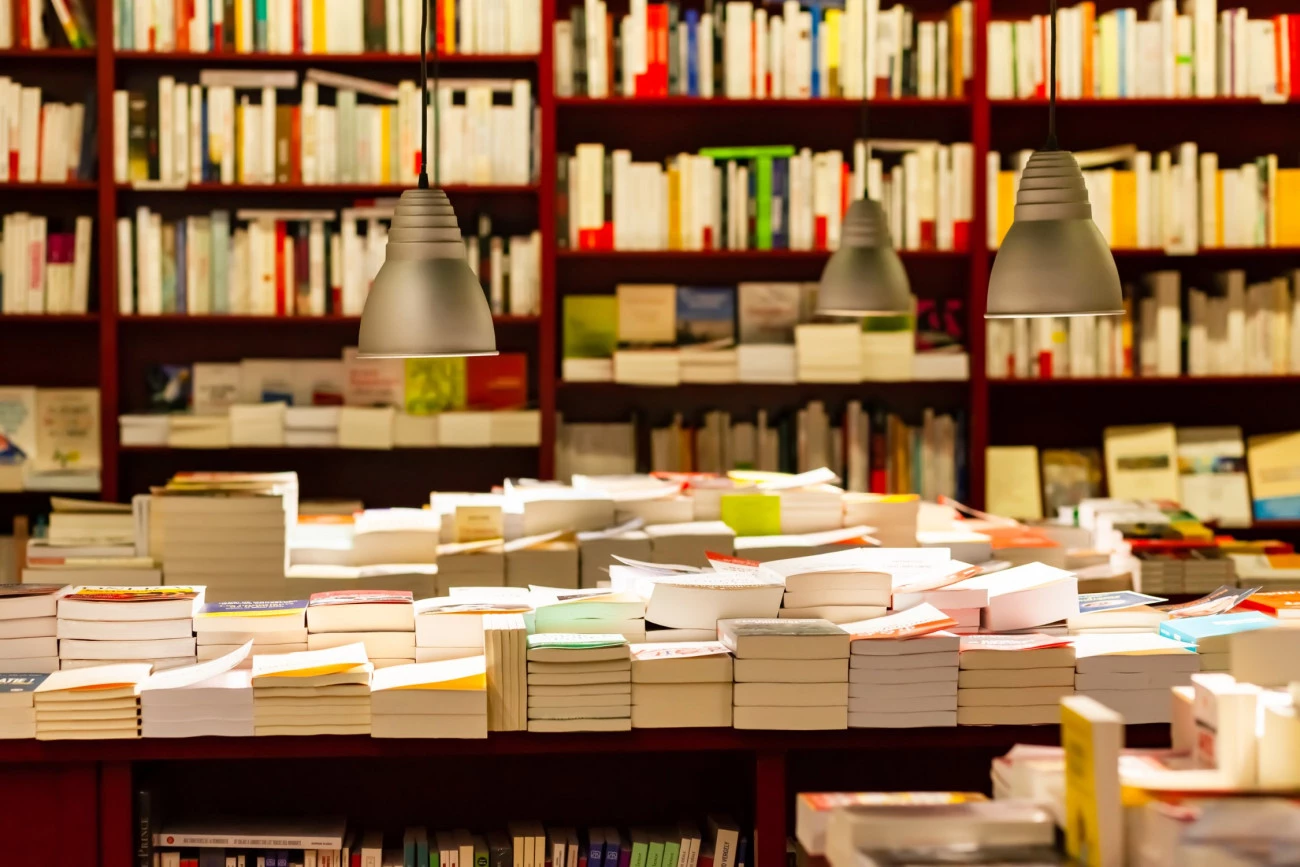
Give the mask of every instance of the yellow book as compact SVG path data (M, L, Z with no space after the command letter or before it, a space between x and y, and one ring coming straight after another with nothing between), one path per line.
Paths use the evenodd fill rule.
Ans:
M680 217L681 195L680 171L675 162L669 165L667 176L668 241L668 248L672 250L679 250L683 248Z
M962 98L964 94L963 44L964 36L963 16L960 3L953 5L950 10L949 42L950 54L949 66L950 74L950 96L954 98Z
M312 21L313 27L311 37L312 49L314 53L323 53L327 52L326 35L326 17L325 0L312 0L313 5L312 12Z
M438 8L442 15L440 34L444 34L442 51L447 54L457 54L456 36L456 3L451 0L439 0Z
M1277 169L1274 178L1274 206L1276 237L1275 246L1286 247L1300 247L1300 169Z
M235 48L237 52L246 52L251 50L251 45L249 45L247 29L248 25L244 15L244 8L242 3L236 2L234 6L235 19L233 23L235 38Z
M1251 436L1247 442L1247 463L1255 519L1290 519L1296 517L1300 500L1300 479L1296 478L1294 468L1300 464L1300 432Z
M1215 236L1206 246L1220 247L1224 246L1225 230L1224 170L1216 172L1215 185Z
M392 165L391 119L392 106L380 106L380 116L381 138L380 144L381 154L381 184L394 184Z
M842 97L840 69L841 64L840 53L840 21L843 11L836 9L827 9L825 15L826 42L828 77L826 95L833 97Z
M1002 243L1014 220L1015 194L1015 183L1016 173L1012 171L1000 171L998 175L997 188L997 242L999 247Z
M1135 172L1126 170L1115 170L1112 175L1113 180L1111 205L1112 225L1112 247L1116 249L1129 249L1138 247L1137 204L1137 181Z
M244 175L245 169L243 162L243 148L239 145L243 141L244 131L244 107L241 103L234 106L234 140L233 144L235 164L234 175L237 182L242 184L247 182Z
M1124 718L1092 698L1076 695L1061 699L1061 741L1065 756L1065 827L1067 852L1082 867L1113 867L1123 863L1123 809L1120 790L1119 765L1124 736Z

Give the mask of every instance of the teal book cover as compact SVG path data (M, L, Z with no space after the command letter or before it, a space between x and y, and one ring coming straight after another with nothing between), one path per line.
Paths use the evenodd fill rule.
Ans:
M1259 612L1242 612L1244 613L1225 614L1169 620L1160 624L1159 635L1188 644L1195 644L1202 639L1261 629L1272 628L1278 625L1277 620Z

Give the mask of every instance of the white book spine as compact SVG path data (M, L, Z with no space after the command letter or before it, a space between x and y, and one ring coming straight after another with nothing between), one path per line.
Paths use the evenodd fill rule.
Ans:
M129 125L128 92L124 90L115 90L113 102L114 146L114 181L122 185L129 180L129 150L128 137ZM7 131L8 127L7 120L0 118L0 152L5 158L0 161L0 181L7 180L9 147ZM0 88L0 114L3 114L3 88Z

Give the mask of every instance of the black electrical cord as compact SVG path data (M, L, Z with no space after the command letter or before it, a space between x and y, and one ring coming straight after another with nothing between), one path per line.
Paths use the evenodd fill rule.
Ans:
M1049 125L1048 138L1043 150L1050 151L1059 150L1056 132L1057 69L1057 0L1050 0L1050 50L1049 67L1050 71L1049 90Z

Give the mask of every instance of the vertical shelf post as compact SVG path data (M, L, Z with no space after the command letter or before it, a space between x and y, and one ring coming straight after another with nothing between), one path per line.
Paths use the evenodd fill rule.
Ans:
M755 768L754 845L756 867L784 867L786 856L787 822L786 751L776 748L764 748L757 751Z
M542 248L541 255L540 311L537 365L539 405L541 412L541 442L538 468L541 479L552 479L555 473L557 353L556 346L560 339L557 322L558 290L556 284L555 188L556 160L556 111L554 91L554 55L553 34L557 0L539 0L541 4L541 51L537 65L537 87L540 122L540 162L538 180L540 185L537 198L538 220Z
M975 157L972 226L970 237L968 312L968 354L970 361L970 413L968 419L968 498L975 507L982 509L985 504L985 454L989 433L989 394L986 359L986 297L990 265L987 216L987 160L991 139L991 113L987 90L987 55L986 34L993 0L974 0L974 73L970 83L972 143Z
M114 128L113 95L115 87L114 42L114 0L96 0L96 82L98 153L97 176L98 193L97 210L99 305L99 371L101 442L101 499L114 502L119 498L118 407L118 375L116 279L116 193L114 171Z

